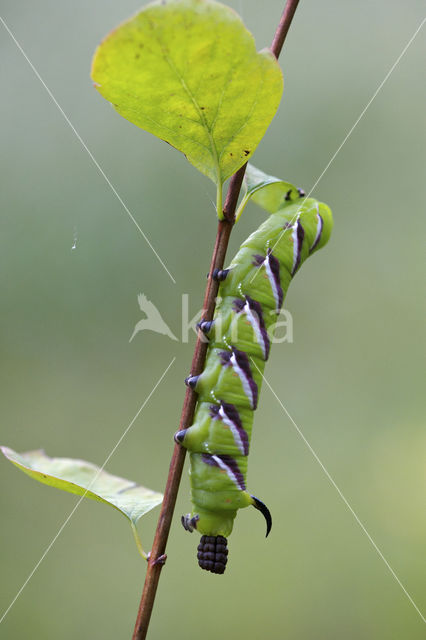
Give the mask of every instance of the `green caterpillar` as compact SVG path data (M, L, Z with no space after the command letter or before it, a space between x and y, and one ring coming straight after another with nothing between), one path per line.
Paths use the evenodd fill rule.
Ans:
M329 207L311 198L302 200L303 193L295 190L287 193L285 206L271 216L243 243L228 269L212 274L220 281L219 298L213 322L200 322L199 326L209 339L209 347L204 370L200 375L187 378L186 383L198 393L198 400L193 426L175 433L175 441L190 451L190 471L193 512L182 517L182 525L189 531L197 530L202 536L198 549L198 559L200 567L215 573L223 573L227 562L226 537L230 535L237 510L251 505L261 511L266 519L268 536L272 522L270 513L266 505L246 490L247 463L254 411L257 407L265 363L271 350L268 329L276 320L291 280L301 265L308 257L327 243L332 229L332 216Z

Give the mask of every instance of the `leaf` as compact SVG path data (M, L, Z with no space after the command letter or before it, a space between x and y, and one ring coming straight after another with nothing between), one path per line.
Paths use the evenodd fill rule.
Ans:
M236 213L236 221L240 217L246 205L250 199L270 213L274 213L291 203L305 195L303 191L298 189L292 184L275 177L266 174L249 163L246 170L244 181L245 193Z
M5 457L25 473L34 479L40 482L56 488L110 505L123 514L130 521L134 535L136 535L135 526L140 517L160 504L163 498L162 494L158 493L125 479L110 474L91 463L83 460L64 458L50 458L42 449L23 453L18 453L4 446L0 448ZM140 541L138 547L141 552Z
M241 167L253 153L263 136L279 105L283 84L281 71L275 58L269 50L256 51L253 37L233 10L212 0L165 0L147 5L142 11L110 33L97 49L93 62L92 77L98 90L115 108L126 119L166 141L184 153L195 167L221 187L224 181Z

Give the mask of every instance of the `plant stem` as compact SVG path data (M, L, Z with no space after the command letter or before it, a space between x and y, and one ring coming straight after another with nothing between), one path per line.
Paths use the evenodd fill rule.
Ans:
M148 567L132 640L145 640L147 633L162 567L165 561L165 552L187 449L176 444L173 451L162 506L148 563ZM235 212L246 167L246 163L231 178L223 210L223 220L218 210L219 219L216 238L211 260L209 275L206 287L203 306L203 320L209 321L213 319L219 283L212 278L213 270L223 268L230 236L235 220ZM271 50L278 59L299 0L287 0L281 19L273 40ZM203 333L199 329L191 366L190 375L199 375L203 370L207 351L208 343ZM179 427L179 431L192 425L197 399L197 395L191 388L187 387Z
M299 0L287 0L286 4L277 29L270 49L277 59L280 54L292 21L299 2Z

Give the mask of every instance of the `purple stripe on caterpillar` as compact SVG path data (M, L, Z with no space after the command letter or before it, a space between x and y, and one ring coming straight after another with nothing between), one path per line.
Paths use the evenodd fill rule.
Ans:
M263 311L260 303L253 299L249 296L245 296L246 300L246 304L244 307L249 321L255 334L256 339L260 346L261 346L264 360L268 360L270 349L270 341L266 329L263 316Z
M230 361L234 370L240 378L244 391L251 404L252 410L256 409L258 401L258 389L253 377L248 357L246 353L233 348L233 352Z
M323 227L323 220L320 214L318 212L316 215L317 220L316 235L314 240L309 250L309 254L311 254L317 246L319 243L321 238Z
M259 254L253 254L252 266L259 267L264 266L270 283L274 298L277 314L281 307L283 300L283 294L280 277L280 266L279 261L272 253L271 249L268 249L266 257Z
M240 298L235 298L233 302L233 310L237 313L238 313L242 312L244 308L246 303L245 300L244 300Z
M248 435L244 428L238 411L235 405L229 403L221 402L220 406L216 405L210 405L210 414L213 419L220 419L231 431L235 442L242 455L247 456L249 452L249 440Z
M265 260L265 256L258 254L253 254L253 256L252 265L258 267L262 266Z
M269 248L265 260L265 266L267 275L270 282L274 297L276 308L277 314L281 308L283 301L283 291L281 286L280 271L280 264L278 259L273 255L271 250Z
M252 409L256 409L258 398L258 390L256 382L254 381L248 357L246 353L231 347L231 351L222 351L220 354L222 364L225 366L231 365L240 379L244 392L250 403Z
M233 302L233 309L237 314L245 312L247 318L253 329L255 339L261 347L264 360L268 359L270 347L270 341L265 326L262 308L260 304L249 296L246 295L244 301L240 298L235 298Z
M292 237L293 241L293 263L292 267L291 276L294 276L301 263L301 251L305 233L303 228L298 218L293 227Z
M246 487L243 474L241 472L235 459L228 455L214 455L202 453L202 459L206 464L220 468L226 472L229 478L241 491L245 491Z

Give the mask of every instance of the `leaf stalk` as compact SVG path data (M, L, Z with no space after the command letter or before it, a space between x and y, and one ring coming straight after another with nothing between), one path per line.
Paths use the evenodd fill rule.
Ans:
M224 218L224 214L222 206L223 194L223 184L219 181L217 185L216 206L217 215L219 220L223 220Z
M135 542L139 553L144 560L148 560L149 556L148 555L144 550L136 527L134 523L132 521L131 523L131 527Z

